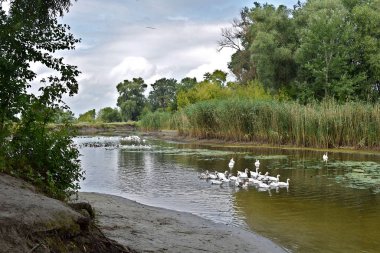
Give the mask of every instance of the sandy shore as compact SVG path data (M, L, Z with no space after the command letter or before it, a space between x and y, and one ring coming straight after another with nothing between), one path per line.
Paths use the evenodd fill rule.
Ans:
M223 224L217 224L210 221L188 213L174 211L166 209L148 206L117 196L95 193L79 193L79 197L78 201L88 202L94 207L98 224L106 236L120 243L121 244L139 252L240 252L259 252L278 253L286 251L271 241L261 236L235 227L231 227Z

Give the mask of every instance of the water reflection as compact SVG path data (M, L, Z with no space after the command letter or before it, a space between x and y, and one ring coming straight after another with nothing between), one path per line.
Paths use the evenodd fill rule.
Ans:
M380 194L378 190L380 186L380 156L371 155L339 153L329 154L328 164L322 162L322 152L310 151L255 148L242 148L206 147L149 140L150 149L111 149L104 147L96 148L85 145L81 145L82 163L86 171L87 180L81 182L82 190L115 194L136 200L142 203L182 211L190 212L220 223L230 224L257 231L278 242L293 252L378 252L380 248L380 229ZM268 171L270 175L281 174L280 181L291 179L289 188L275 189L268 191L259 191L254 188L240 189L228 185L216 186L197 178L198 174L206 170L223 172L228 169L228 162L232 156L236 162L231 172L235 175L238 170L242 171L246 168L253 170L254 159L260 159L260 170L263 174ZM101 142L103 137L78 138L76 143ZM118 137L107 137L104 142L118 144Z

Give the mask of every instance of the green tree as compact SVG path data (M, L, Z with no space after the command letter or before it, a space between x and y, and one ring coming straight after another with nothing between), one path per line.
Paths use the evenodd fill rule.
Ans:
M71 122L71 123L75 121L75 118L74 113L69 110L65 109L57 108L59 109L56 109L52 118L52 122L58 124L66 123L67 122Z
M157 110L158 109L171 110L175 110L176 108L176 92L178 84L176 80L174 79L161 78L151 85L153 89L150 93L148 99L150 104L151 104L153 111Z
M190 89L194 87L197 83L197 79L195 78L186 77L182 79L177 86L177 92L181 91L185 91Z
M339 100L346 100L353 96L355 91L355 83L349 73L349 54L350 46L349 42L352 41L353 27L345 21L349 13L340 0L324 0L322 1L309 1L300 12L298 18L306 21L300 31L300 44L296 54L296 59L300 67L300 73L298 80L307 84L302 87L311 90L313 97L320 100L325 97L334 97Z
M96 119L103 122L120 122L121 120L121 116L119 110L116 108L107 107L100 109L97 115Z
M142 78L133 78L132 81L126 80L117 84L117 91L119 92L119 96L117 102L117 106L119 106L121 110L121 116L123 121L133 120L136 121L142 112L146 103L146 99L144 96L144 92L147 86Z
M60 50L73 50L78 41L69 31L69 27L58 22L57 18L67 12L71 4L71 0L44 1L36 0L12 0L10 4L9 14L0 8L0 170L22 177L38 185L41 189L54 196L64 198L79 188L78 181L83 177L78 158L79 154L71 139L72 135L69 125L50 131L46 124L52 121L57 110L63 110L67 108L62 100L64 94L74 95L78 90L78 84L76 78L79 74L77 67L65 63L63 58L56 57L56 52ZM56 73L37 82L37 74L31 70L30 63L38 63ZM35 89L39 91L38 96L27 91L34 80Z
M96 113L95 109L91 109L93 110L90 110L84 113L79 115L78 120L78 122L93 122L95 121Z
M256 3L249 16L253 25L250 26L248 35L250 38L251 43L249 47L250 56L256 67L256 74L259 81L267 88L276 92L283 88L287 88L296 76L296 65L292 55L295 50L296 37L293 20L291 17L291 11L282 5L276 8L272 5L265 4L262 6Z
M349 18L350 21L355 28L353 35L352 45L349 49L350 59L349 63L351 67L349 70L349 74L353 77L356 85L356 94L361 100L372 101L372 102L379 101L380 95L380 25L380 0L354 1L344 0L345 4L350 11ZM353 2L357 4L352 5Z
M227 77L227 73L223 71L219 70L216 70L212 73L210 73L208 72L204 74L204 80L218 85L221 86L225 86L226 81Z

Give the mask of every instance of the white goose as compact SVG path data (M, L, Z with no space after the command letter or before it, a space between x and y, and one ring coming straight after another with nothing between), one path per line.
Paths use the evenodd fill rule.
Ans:
M215 180L219 177L217 177L217 172L213 173L209 173L209 175L208 179L212 179Z
M248 178L248 182L251 184L255 184L258 185L261 181L254 178Z
M229 179L231 181L235 181L239 178L238 177L234 176L230 176Z
M258 160L256 160L255 165L255 167L259 167L260 165L260 161Z
M251 178L257 178L259 174L258 172L259 168L260 167L256 167L256 172L252 172L251 170L250 174L251 172Z
M328 159L328 157L327 152L323 155L322 159L323 157L323 161L327 163Z
M212 185L214 184L217 185L221 185L223 182L224 181L216 180L213 179L211 180L210 181Z
M238 175L239 178L248 178L248 169L246 168L244 172L238 171L237 175Z
M269 188L269 185L260 181L258 185L258 188Z
M288 187L289 185L289 183L290 179L288 178L286 182L278 182L278 186L281 187Z
M279 178L280 176L279 174L275 177L269 176L266 178L272 182L279 182Z
M262 176L259 172L259 177L257 179L261 181L266 181L268 177L268 174L270 173L267 172L263 175Z
M272 182L268 185L272 188L278 188L279 186L279 182L276 182L274 181Z
M217 171L217 176L220 180L227 179L224 173L218 172Z
M233 158L231 158L230 162L229 162L228 166L231 170L234 166L235 162Z
M201 179L208 179L209 175L209 173L207 169L205 172L200 174L199 177Z

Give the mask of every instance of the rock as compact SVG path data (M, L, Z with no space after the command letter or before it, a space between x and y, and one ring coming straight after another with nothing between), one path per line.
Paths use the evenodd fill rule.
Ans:
M93 213L87 216L80 213L71 208L68 204L58 200L50 198L37 192L35 188L31 185L22 180L0 173L0 252L24 253L25 252L134 252L105 237L101 231L92 222Z

